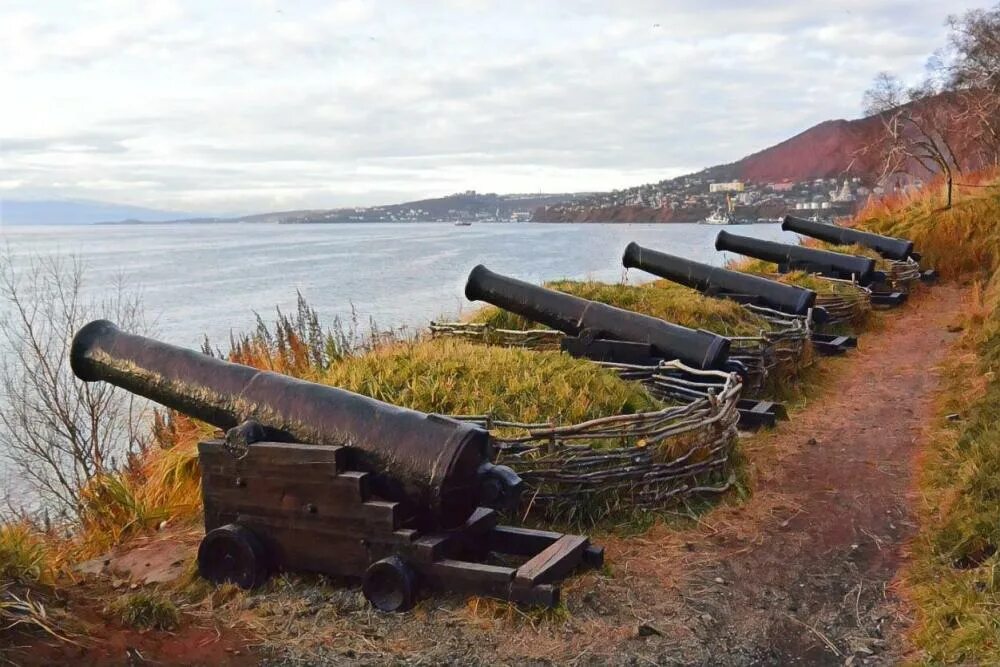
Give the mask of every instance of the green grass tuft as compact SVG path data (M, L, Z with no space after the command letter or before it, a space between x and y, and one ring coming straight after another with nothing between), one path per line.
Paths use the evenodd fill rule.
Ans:
M124 626L144 630L150 629L163 630L171 630L177 628L180 623L180 613L176 605L166 597L159 593L150 591L141 591L120 598L110 605L109 610Z

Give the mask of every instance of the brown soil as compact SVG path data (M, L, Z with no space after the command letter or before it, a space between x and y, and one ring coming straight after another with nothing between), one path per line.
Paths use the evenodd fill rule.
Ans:
M190 615L177 633L138 633L95 622L89 644L98 646L72 654L76 664L128 663L126 648L138 648L145 659L163 664L228 664L250 661L351 664L606 663L631 664L867 664L897 661L904 650L900 637L907 620L893 588L916 524L912 511L914 472L921 434L931 420L938 383L937 369L957 335L946 328L961 313L963 292L944 284L916 297L904 308L884 314L882 327L862 338L860 349L842 359L825 362L825 388L777 430L749 438L741 445L751 463L754 497L718 507L687 527L661 522L636 537L593 536L607 547L607 571L576 576L564 586L565 611L525 613L505 604L456 596L428 596L412 613L396 616L373 613L354 586L309 579L282 578L261 592L238 597L207 615ZM32 651L28 662L47 662L57 654ZM187 558L193 558L194 546L186 537ZM216 634L215 626L240 627ZM99 620L96 603L88 613Z
M84 585L69 591L70 601L64 606L54 603L48 608L58 610L63 621L60 631L72 638L72 644L46 637L14 636L8 646L0 647L0 665L77 665L82 666L166 664L173 665L256 665L259 661L248 651L246 636L221 621L185 614L182 626L172 631L139 630L124 627L104 611L105 604L127 591L116 591L102 585Z

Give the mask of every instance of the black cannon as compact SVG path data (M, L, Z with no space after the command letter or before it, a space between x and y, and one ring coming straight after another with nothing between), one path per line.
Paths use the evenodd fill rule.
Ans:
M698 369L720 369L726 367L730 342L727 338L704 330L694 330L658 319L535 285L495 273L480 265L471 270L464 293L469 300L486 302L563 332L573 338L563 341L563 347L569 352L605 361L635 362L639 357L677 359ZM628 359L629 353L620 350L630 347L639 349L635 357Z
M74 336L70 357L73 372L84 381L106 381L227 431L225 440L199 444L207 532L199 552L199 570L207 579L255 587L274 569L306 570L346 576L364 576L364 594L381 610L400 610L412 605L416 583L486 592L526 603L555 604L559 590L551 583L585 561L598 562L602 554L583 537L534 532L497 526L496 512L483 506L510 508L517 502L522 481L510 468L492 464L489 432L463 422L398 407L351 392L237 364L121 331L111 322L99 320L85 326ZM490 551L540 556L571 538L575 549L552 570L529 558L522 568L500 568L483 575L483 564L465 562L460 558L484 559Z
M791 216L785 216L782 226L783 230L790 231L831 243L841 245L860 245L875 250L884 258L893 260L902 261L914 256L914 243L906 239L890 237L831 224L814 221Z
M632 242L625 249L622 261L625 268L637 268L655 275L692 288L712 296L720 296L765 307L785 313L804 316L814 307L817 295L813 291L760 277L709 265L646 248Z
M737 235L721 230L716 237L715 250L730 251L777 264L780 272L801 270L832 278L857 280L860 285L867 286L873 282L886 279L883 273L876 271L876 261L870 258L769 241Z

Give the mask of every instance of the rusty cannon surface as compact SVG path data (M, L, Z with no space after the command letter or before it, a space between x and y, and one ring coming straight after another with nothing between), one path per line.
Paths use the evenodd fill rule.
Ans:
M715 245L716 250L729 251L777 264L780 272L786 272L800 270L836 279L854 280L864 287L876 281L884 280L885 275L876 270L876 261L870 258L782 243L741 236L722 230L717 235Z
M837 245L859 245L876 251L885 259L904 261L914 256L914 242L907 239L886 236L827 223L804 219L792 216L786 216L782 224L782 229Z
M707 331L691 329L655 318L532 284L492 272L480 264L470 272L464 293L470 301L483 301L560 331L573 338L563 339L563 348L571 353L604 361L634 362L629 357L628 349L634 349L635 357L667 359L677 359L690 366L700 369L727 369L730 343L728 338Z
M98 320L83 327L74 338L69 356L74 373L84 381L105 381L227 431L225 438L199 444L206 531L198 556L199 571L209 580L255 587L275 570L299 570L363 578L363 592L376 607L389 612L410 608L419 585L492 595L528 604L555 605L560 595L556 582L581 564L599 565L604 553L585 537L499 526L496 509L516 506L522 483L511 469L493 464L489 433L477 426L386 404L351 392L237 364L119 330L112 322ZM486 564L495 552L524 559L517 567Z
M766 307L784 313L805 317L815 305L817 296L814 291L761 277L697 262L644 247L632 241L625 249L622 260L623 266L627 268L636 268L694 289L709 295L729 298L742 302Z

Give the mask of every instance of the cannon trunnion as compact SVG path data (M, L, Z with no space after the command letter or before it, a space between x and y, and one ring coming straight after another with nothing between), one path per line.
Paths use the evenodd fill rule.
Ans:
M713 296L725 297L745 303L750 303L797 316L807 316L816 301L816 293L810 290L756 276L709 265L643 247L632 241L625 249L622 260L623 266L642 270Z
M863 286L867 286L878 280L884 280L885 276L875 270L876 262L870 258L763 240L734 234L722 230L716 235L715 250L730 251L777 264L780 272L801 270L837 279L853 279Z
M584 537L498 526L496 508L516 507L522 482L510 468L492 464L489 432L467 423L397 407L354 393L232 363L121 331L109 321L99 320L85 326L75 335L69 356L74 374L86 381L106 381L228 431L225 438L199 444L206 531L198 556L199 570L208 580L254 588L276 570L300 570L363 578L363 592L374 605L389 612L409 608L419 585L492 595L530 604L553 605L558 601L558 581L580 565L599 565L604 554ZM516 567L491 564L495 553L525 561Z

